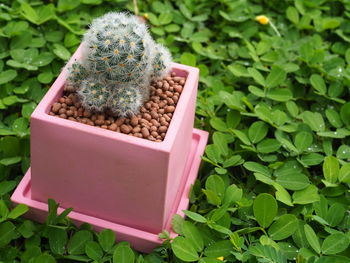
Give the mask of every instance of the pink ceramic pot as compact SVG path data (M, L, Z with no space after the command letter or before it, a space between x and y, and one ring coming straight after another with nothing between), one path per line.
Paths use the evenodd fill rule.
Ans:
M192 137L199 72L196 68L173 63L173 69L178 75L188 77L165 138L163 142L154 142L52 116L48 114L52 105L62 94L67 75L67 68L75 59L79 59L81 52L81 46L73 56L31 116L31 199L46 202L48 198L53 198L63 207L73 207L74 211L152 233L159 233L164 229L172 209L183 178L185 165L189 155Z

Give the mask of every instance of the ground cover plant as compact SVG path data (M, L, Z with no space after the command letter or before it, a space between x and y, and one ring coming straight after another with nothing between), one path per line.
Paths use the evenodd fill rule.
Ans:
M29 116L80 42L80 38L93 18L101 15L108 11L135 10L132 2L92 0L68 1L1 1L0 11L0 262L184 262L198 261L203 263L220 262L305 262L310 263L349 262L350 222L349 211L350 155L349 136L350 130L349 73L350 55L350 3L345 1L305 0L285 1L223 0L139 1L138 8L149 24L154 38L168 47L176 61L201 68L201 74L198 98L196 127L210 131L211 136L199 177L191 192L191 204L185 221L178 217L173 218L173 229L181 235L170 242L168 234L163 231L164 245L147 256L133 251L125 241L115 245L111 231L105 230L99 234L92 231L88 224L77 229L66 217L70 210L57 216L55 201L49 200L50 211L46 224L38 224L22 217L28 208L22 205L10 209L9 196L29 166Z

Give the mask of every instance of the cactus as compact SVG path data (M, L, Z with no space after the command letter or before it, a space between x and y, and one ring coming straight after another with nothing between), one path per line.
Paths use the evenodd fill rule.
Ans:
M153 78L158 79L165 77L165 76L170 70L171 56L168 50L163 46L159 44L156 45L157 52L155 56L155 58L153 62Z
M149 96L149 86L151 79L158 79L164 77L170 70L171 55L163 46L156 44L151 37L145 24L141 23L137 17L124 13L111 12L93 21L89 29L84 36L83 43L82 57L79 62L75 62L71 67L67 85L74 87L77 91L84 107L96 111L103 111L108 109L115 114L121 116L125 116L136 114L143 102L147 100ZM97 88L102 90L95 94Z
M134 115L138 113L138 111L142 104L142 97L140 91L136 88L132 86L120 86L112 91L111 95L107 103L109 107L114 114L119 116L122 117L126 117Z
M96 111L100 112L104 111L107 107L107 103L108 99L111 95L111 91L109 87L104 83L99 82L95 82L95 80L91 78L87 78L89 79L82 81L80 88L79 88L77 93L82 103L82 106L86 109L90 111Z
M69 74L67 80L66 87L70 87L69 88L70 91L74 91L78 90L81 85L83 80L84 80L88 77L89 73L89 71L80 63L76 61L75 61L69 69Z

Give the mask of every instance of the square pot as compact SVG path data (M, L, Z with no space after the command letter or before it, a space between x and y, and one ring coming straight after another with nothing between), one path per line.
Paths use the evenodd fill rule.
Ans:
M110 229L114 231L116 235L117 241L126 241L130 243L133 248L141 252L150 253L153 249L162 244L162 240L158 238L157 234L134 228L102 219L98 216L92 216L73 210L69 215L69 217L77 226L85 222L90 224L94 230L99 231L106 229ZM191 151L186 164L185 172L180 185L174 206L172 208L165 227L165 228L173 239L176 235L171 228L171 220L174 214L178 214L184 216L183 210L188 208L189 200L189 192L197 177L200 161L206 145L208 137L208 133L202 130L194 129L192 135ZM29 211L24 215L25 217L42 223L46 220L48 212L48 206L46 202L38 201L32 198L31 175L31 169L29 169L21 181L11 197L12 202L16 204L25 204L29 207ZM63 212L63 208L59 206L58 213Z
M74 211L152 233L159 233L164 229L179 190L185 167L190 151L193 128L199 72L198 68L172 63L172 70L179 76L186 77L186 82L174 113L166 135L162 142L155 142L92 126L48 115L52 105L62 95L70 64L81 57L81 46L80 46L31 116L31 199L46 202L48 198L53 198L64 207L73 207Z

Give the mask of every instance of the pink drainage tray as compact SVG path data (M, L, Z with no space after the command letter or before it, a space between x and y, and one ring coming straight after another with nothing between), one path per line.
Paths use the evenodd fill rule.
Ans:
M95 217L72 211L69 215L73 222L79 225L85 222L91 224L96 231L100 231L104 229L111 229L116 233L117 241L126 241L130 242L133 248L139 251L148 253L161 244L162 240L159 239L157 234L144 231L141 229L137 229ZM171 220L174 214L185 215L182 211L188 208L189 201L189 197L188 197L191 185L195 182L201 160L201 156L204 152L208 137L208 133L202 130L194 129L193 132L191 149L189 157L186 165L185 172L177 194L177 198L166 224L165 229L170 232L172 237L177 235L171 230ZM11 198L12 202L19 204L20 203L26 204L30 208L25 217L39 222L43 222L46 220L48 209L47 203L34 200L31 197L31 170L29 169L14 192ZM58 213L60 213L65 209L59 206Z

